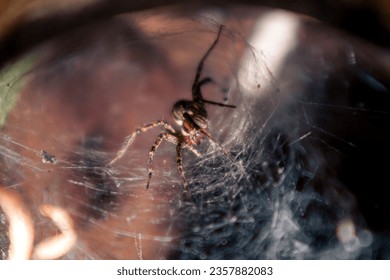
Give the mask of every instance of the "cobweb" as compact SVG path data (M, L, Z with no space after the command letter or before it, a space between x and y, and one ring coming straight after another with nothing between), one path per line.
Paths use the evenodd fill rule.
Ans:
M345 41L334 38L330 47L321 45L330 31L322 27L301 26L308 34L288 55L279 74L267 65L267 56L250 45L237 18L227 18L225 31L215 50L207 61L203 75L212 77L216 83L204 87L204 95L211 99L237 105L236 109L209 106L210 132L230 152L226 154L216 145L205 139L197 149L203 155L199 158L184 150L184 168L191 196L184 196L176 165L175 147L165 142L158 150L153 163L154 171L150 189L145 191L148 153L160 131L156 129L138 136L124 158L112 166L107 165L125 139L135 128L158 119L172 121L169 115L172 104L179 99L189 99L191 85L197 63L214 38L219 25L202 14L190 19L140 14L117 17L59 37L35 50L36 62L30 71L17 77L26 80L16 104L8 114L0 136L0 161L2 185L19 193L32 214L37 242L55 234L57 228L37 211L41 203L58 205L67 210L73 219L78 238L77 243L62 257L68 259L172 259L349 259L390 257L383 246L386 235L368 224L355 192L362 189L345 167L361 151L366 139L364 129L371 133L388 118L388 108L364 99L367 93L388 94L388 89L351 59L355 51ZM237 74L246 63L241 59L245 51L256 64L253 75L261 76L263 82L249 92ZM9 244L6 218L3 214L0 222L2 258L6 258ZM356 93L355 83L366 86L366 92ZM380 134L377 140L380 144L384 136Z

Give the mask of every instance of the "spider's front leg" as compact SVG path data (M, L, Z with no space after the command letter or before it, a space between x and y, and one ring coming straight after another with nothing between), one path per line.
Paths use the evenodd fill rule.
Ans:
M149 164L148 173L148 179L146 187L147 190L149 187L150 183L153 173L153 169L152 165L155 153L156 153L157 149L160 145L162 141L164 139L174 144L178 144L179 142L177 136L174 135L169 133L161 133L157 138L154 144L149 152L149 159L148 166Z
M177 144L176 148L177 156L177 166L179 174L182 179L183 185L185 192L188 192L188 183L185 177L184 171L182 163L182 141L181 141Z
M144 126L140 128L136 129L136 131L129 135L126 139L120 150L117 153L114 159L111 160L107 165L111 165L121 158L122 158L125 153L134 140L137 135L144 132L148 131L150 129L160 126L164 127L165 129L173 134L177 133L176 132L174 128L171 125L164 121L160 120L153 122Z
M204 137L208 138L208 140L215 144L222 150L224 154L230 157L229 152L205 129L204 128L200 128L194 121L193 119L189 114L185 113L183 115L186 121L190 124L192 128L196 128L196 130L200 132ZM192 146L188 145L187 147L191 148L191 150L194 149ZM196 150L196 155L199 154Z
M177 144L176 148L177 156L177 166L179 174L182 179L182 181L185 193L189 196L188 182L186 178L185 179L185 174L183 166L182 157L182 148L184 147L188 149L194 154L198 157L201 157L201 155L192 145L186 144L185 143L183 140L184 139L180 139Z
M148 173L148 179L146 189L148 189L150 184L151 179L153 174L153 167L152 165L155 153L162 142L162 140L166 140L171 143L176 145L177 157L177 166L180 177L181 176L183 183L185 189L188 189L188 184L186 179L185 179L183 166L182 163L182 147L188 148L192 153L199 157L201 156L199 152L194 148L190 145L186 145L183 140L174 134L166 133L161 133L157 138L154 144L149 152Z
M198 65L195 77L192 88L192 97L194 101L201 100L203 99L200 90L199 90L201 85L209 82L213 80L209 79L211 80L204 79L201 81L199 81L203 69L204 63L205 61L218 42L221 34L224 27L224 25L220 25L217 36L212 44L206 52L200 61Z

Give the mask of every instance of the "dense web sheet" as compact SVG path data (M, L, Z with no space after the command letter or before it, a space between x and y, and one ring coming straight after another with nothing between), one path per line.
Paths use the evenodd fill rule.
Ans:
M201 13L189 19L142 14L124 15L60 37L36 50L42 57L34 68L24 76L26 83L17 103L9 113L0 135L0 161L1 183L7 191L16 191L32 216L36 243L46 240L59 231L56 224L40 213L41 205L54 205L66 210L72 221L66 224L70 247L61 258L148 259L174 258L183 259L331 259L388 258L386 224L379 230L369 225L355 194L365 188L349 178L353 175L346 166L361 153L366 153L367 132L381 145L385 142L383 134L376 131L388 121L388 106L371 101L389 94L388 88L362 67L356 58L355 47L334 35L325 27L310 24L299 26L308 34L291 49L277 73L267 61L267 55L249 42L251 22L240 23L240 16L226 17L226 28L218 45L206 63L203 75L212 77L217 83L204 86L204 94L209 99L236 105L236 109L207 106L210 119L210 132L229 152L228 156L216 145L206 140L197 148L203 157L198 158L188 151L184 151L183 163L192 196L183 196L181 181L176 169L175 146L168 143L162 144L155 156L153 177L150 189L145 191L148 153L160 131L156 129L138 136L124 158L111 166L107 165L130 133L143 124L162 119L172 123L169 110L176 100L190 98L190 89L197 64L214 37L219 24L210 18L208 13ZM2 212L0 223L0 257L7 258L9 244L7 216ZM257 85L249 90L237 73L248 65L246 59L257 65L247 74L262 78Z

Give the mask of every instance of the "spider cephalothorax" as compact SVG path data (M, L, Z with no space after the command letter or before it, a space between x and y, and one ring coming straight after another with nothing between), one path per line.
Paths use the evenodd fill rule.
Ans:
M177 159L177 165L179 173L182 178L183 184L186 191L188 188L188 184L184 174L182 163L182 147L186 148L199 157L201 156L195 147L205 138L221 147L224 152L226 150L214 139L208 131L208 119L205 104L215 105L225 107L235 108L235 106L216 102L204 99L202 95L201 88L206 83L212 82L211 78L207 77L201 80L200 77L205 60L216 45L223 29L223 25L221 25L216 38L199 63L197 69L196 75L192 87L192 100L180 100L175 103L172 109L172 116L174 120L180 128L180 131L176 131L170 124L162 120L155 121L135 130L126 140L123 146L118 152L115 158L108 164L111 165L122 157L134 140L135 136L152 128L160 126L166 130L158 136L149 153L149 173L146 187L148 189L153 172L152 165L155 152L164 139L176 145Z
M186 100L180 100L173 105L172 114L173 118L177 124L181 127L181 133L184 138L185 142L190 145L198 145L203 137L201 130L207 129L208 125L207 112L204 107L199 104L192 101Z

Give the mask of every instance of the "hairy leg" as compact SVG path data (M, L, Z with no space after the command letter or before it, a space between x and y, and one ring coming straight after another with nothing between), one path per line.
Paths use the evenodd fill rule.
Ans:
M120 150L119 150L114 159L111 160L108 165L111 165L121 158L122 158L125 153L134 140L137 135L144 132L148 131L150 129L160 126L164 127L166 130L174 134L176 133L175 129L169 124L167 122L160 120L153 122L144 126L140 128L136 129L136 131L129 135L126 139Z

